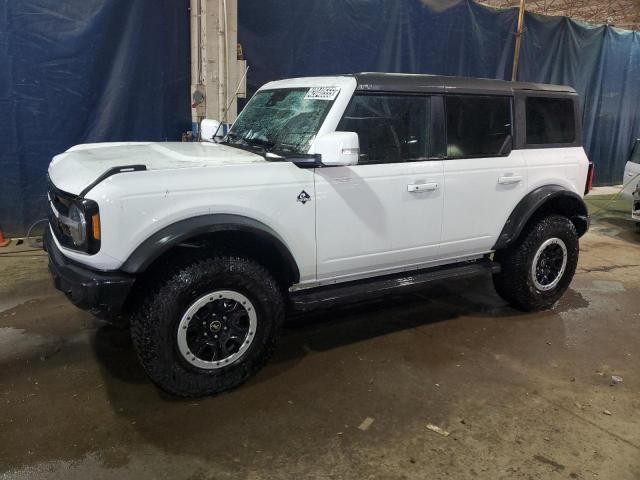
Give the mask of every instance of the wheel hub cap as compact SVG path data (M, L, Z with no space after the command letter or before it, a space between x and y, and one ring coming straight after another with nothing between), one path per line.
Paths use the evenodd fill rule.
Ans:
M243 294L232 290L219 290L204 295L195 301L189 306L178 324L177 337L178 350L184 359L194 366L205 369L216 369L230 365L239 360L249 348L255 335L257 323L257 315L254 307L250 300Z
M551 238L542 243L536 253L532 264L531 273L533 283L536 288L541 291L547 291L556 287L563 276L567 263L567 248L565 243L559 238Z

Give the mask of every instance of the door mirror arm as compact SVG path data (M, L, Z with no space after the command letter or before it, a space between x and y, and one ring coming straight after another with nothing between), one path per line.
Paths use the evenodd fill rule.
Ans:
M319 168L324 166L321 160L321 154L310 154L308 155L301 155L290 158L288 160L300 168Z

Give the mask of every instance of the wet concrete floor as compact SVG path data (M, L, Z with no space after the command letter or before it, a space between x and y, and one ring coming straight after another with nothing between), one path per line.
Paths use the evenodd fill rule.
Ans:
M613 218L599 222L582 240L579 269L571 288L552 311L525 315L508 307L496 295L488 277L436 285L417 293L290 319L275 357L252 381L234 391L211 398L186 400L166 396L150 383L137 362L126 331L113 329L72 306L50 283L43 254L20 247L0 250L0 479L84 478L284 479L297 478L368 479L543 479L564 478L639 479L640 469L640 237L628 222ZM624 381L611 386L613 374Z

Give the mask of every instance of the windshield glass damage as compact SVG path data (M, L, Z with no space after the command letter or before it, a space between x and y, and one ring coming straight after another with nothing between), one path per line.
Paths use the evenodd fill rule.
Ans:
M305 154L313 140L339 92L338 87L312 87L310 88L300 88L265 90L258 92L245 107L225 138L224 143L240 147L255 147L266 152L272 152L286 156L290 154Z

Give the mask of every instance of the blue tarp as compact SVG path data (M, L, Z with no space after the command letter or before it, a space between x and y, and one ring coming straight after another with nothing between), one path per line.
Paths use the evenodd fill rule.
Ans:
M77 143L136 140L179 140L182 132L190 129L190 60L188 0L0 0L0 225L6 233L21 234L35 220L46 215L46 170L52 156Z
M72 145L85 142L137 140L177 140L190 126L189 89L190 80L188 0L0 0L0 225L7 233L23 233L27 226L45 213L45 171L51 157ZM238 35L251 68L248 77L250 93L269 80L294 76L375 71L426 73L510 79L513 51L513 33L516 28L517 10L494 10L467 0L239 0ZM587 26L564 18L526 14L519 80L571 84L582 94L585 106L584 121L585 148L596 165L596 184L619 183L634 138L640 137L640 34L604 27Z
M517 9L496 10L468 1L432 0L271 0L240 0L238 35L249 64L248 85L250 93L269 80L298 76L375 71L455 75L510 79L517 19ZM640 137L640 34L603 26L590 26L562 17L546 17L527 13L518 80L571 85L581 94L584 106L584 146L594 164L596 185L621 183L624 166L635 138Z
M621 30L606 26L591 26L576 22L564 17L545 17L537 15L527 15L519 79L571 85L581 94L584 109L583 120L583 140L588 156L595 164L595 184L617 184L623 181L624 166L630 155L634 140L640 137L640 33Z

